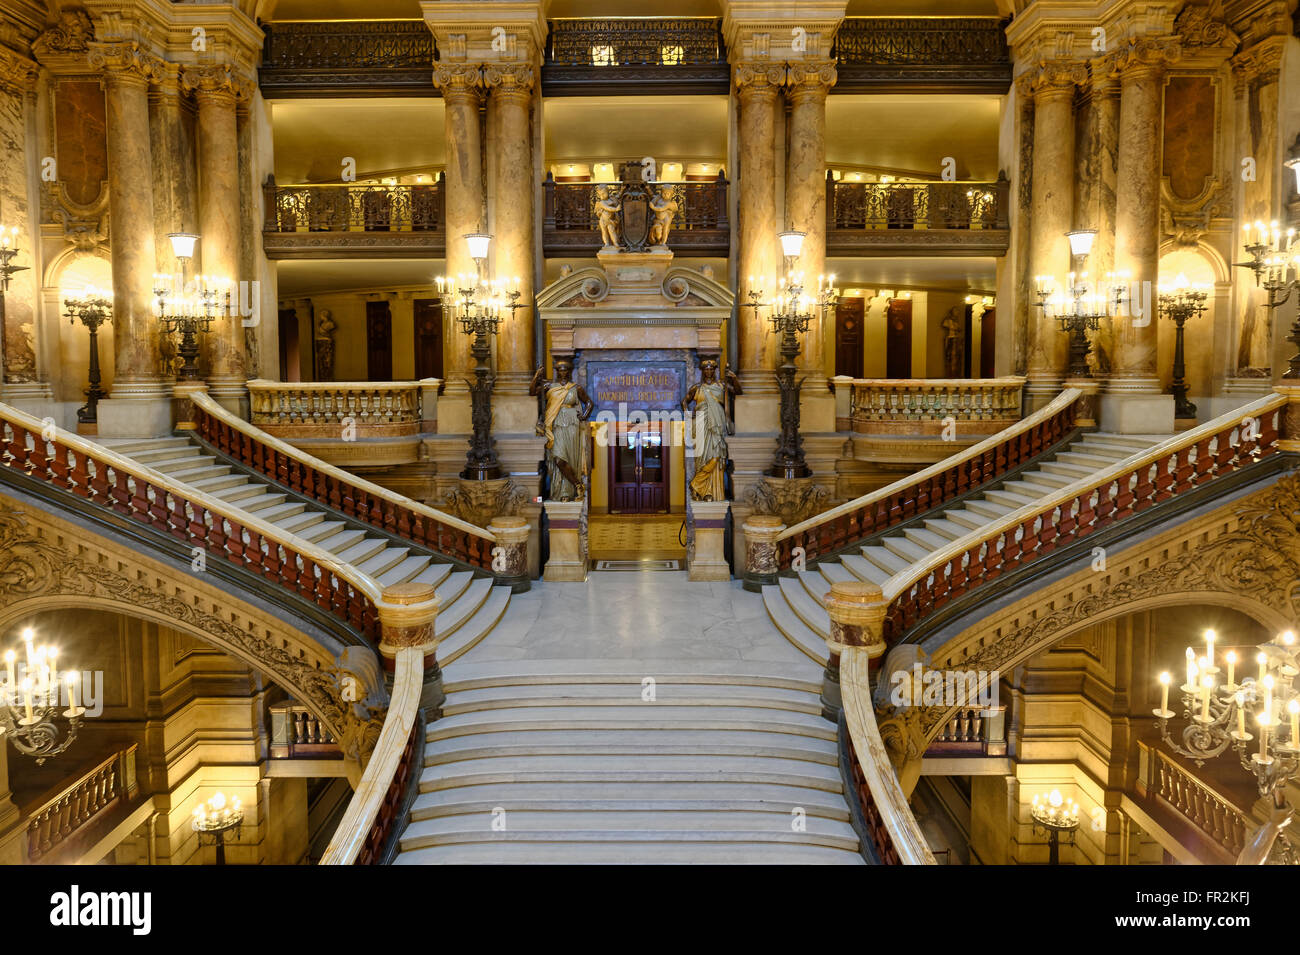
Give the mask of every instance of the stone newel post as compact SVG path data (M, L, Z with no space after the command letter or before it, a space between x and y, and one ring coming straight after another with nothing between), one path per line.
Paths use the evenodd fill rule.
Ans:
M386 669L391 671L398 651L410 647L424 650L425 679L421 700L421 708L429 719L435 719L440 715L445 696L443 689L441 672L436 659L437 640L435 627L440 601L433 585L413 582L390 586L385 589L377 606L381 625L381 640L379 647Z
M753 515L742 525L746 543L746 559L743 588L752 592L760 592L763 586L776 583L778 571L777 558L777 539L786 526L779 517L768 515Z
M694 546L688 562L688 579L695 581L730 581L730 568L725 557L725 534L727 522L727 515L730 505L728 501L691 501L689 506L694 522Z
M548 581L572 581L581 582L587 580L587 549L585 513L586 500L570 502L546 501L544 504L548 520L549 554L542 577Z
M523 516L501 515L493 518L487 529L497 541L493 553L493 572L496 576L498 583L510 585L515 593L529 590L528 559L527 552L531 526Z
M833 583L825 601L830 620L827 663L822 694L823 714L827 719L838 722L841 706L839 674L840 655L845 647L863 648L871 660L873 671L886 648L883 632L883 623L888 605L879 587L867 581L843 581Z

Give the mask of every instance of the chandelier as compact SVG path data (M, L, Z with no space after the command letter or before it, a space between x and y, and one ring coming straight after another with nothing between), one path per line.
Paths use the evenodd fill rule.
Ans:
M1031 817L1036 825L1047 831L1049 840L1049 865L1059 865L1059 848L1062 837L1072 835L1079 825L1079 805L1072 799L1064 799L1058 789L1054 789L1045 797L1035 794L1030 808Z
M26 656L21 663L13 648L4 652L5 682L0 685L0 726L20 753L35 757L38 765L66 750L75 739L85 709L79 705L77 670L68 670L63 682L67 689L67 709L61 711L61 682L56 668L57 648L48 645L34 647L34 630L29 627L20 632Z
M1284 235L1275 220L1269 227L1260 222L1243 225L1243 239L1246 253L1250 256L1250 261L1234 264L1251 270L1254 274L1257 288L1261 286L1267 291L1267 305L1270 311L1286 303L1295 289L1300 288L1300 248L1295 244L1295 228L1288 229ZM1300 352L1289 360L1289 369L1282 377L1289 379L1300 378ZM1298 316L1287 339L1300 349L1300 316ZM1300 181L1300 164L1296 164L1297 178Z
M169 237L180 268L175 274L154 274L155 312L168 334L181 336L176 353L183 359L177 380L194 381L199 379L197 360L200 350L198 336L209 331L213 321L220 317L230 317L231 281L227 278L198 276L191 282L187 282L185 273L199 235L172 232Z
M225 865L225 846L226 834L240 826L243 820L242 804L237 796L228 801L222 792L218 792L213 796L194 808L192 819L192 828L201 837L205 835L213 837L216 848L216 865Z
M1159 674L1162 695L1160 708L1153 711L1162 740L1176 753L1192 760L1199 766L1232 748L1244 769L1254 776L1260 796L1272 798L1276 819L1261 830L1268 835L1266 846L1251 840L1243 854L1252 853L1250 861L1261 861L1293 813L1286 797L1286 785L1300 774L1300 693L1294 683L1300 670L1296 632L1286 629L1272 642L1259 646L1254 662L1258 667L1257 675L1239 678L1238 663L1249 666L1231 650L1221 656L1227 673L1217 665L1215 630L1205 631L1205 652L1199 656L1190 646L1186 651L1186 679L1180 690L1184 725L1179 743L1171 735L1168 722L1178 714L1169 709L1170 673Z

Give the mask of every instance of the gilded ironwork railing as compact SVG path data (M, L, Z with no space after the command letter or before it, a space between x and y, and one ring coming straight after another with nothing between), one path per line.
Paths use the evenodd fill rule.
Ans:
M551 20L545 63L566 66L661 66L668 67L725 63L720 19L714 18L595 18Z
M432 69L437 54L433 36L424 20L380 20L368 21L277 22L264 26L265 36L259 81L266 95L319 96L340 89L370 94L413 93L433 94Z
M1009 183L1001 174L996 181L876 182L835 181L828 172L826 184L827 247L839 254L862 254L880 250L900 251L908 248L928 252L952 252L983 255L1005 253L1009 243Z
M681 197L668 242L669 247L679 255L727 255L730 247L730 231L727 209L727 180L721 171L715 181L679 183ZM549 172L544 187L543 245L546 256L582 252L590 254L600 247L600 234L594 206L595 191L602 183L557 183Z
M850 17L844 20L836 34L833 55L840 64L871 64L942 65L959 64L982 65L1009 62L1009 52L1002 22L988 18L872 18Z
M270 176L264 186L266 201L266 219L263 231L275 233L338 231L384 232L391 231L440 232L443 228L444 196L441 175L436 183L405 185L359 184L278 186Z

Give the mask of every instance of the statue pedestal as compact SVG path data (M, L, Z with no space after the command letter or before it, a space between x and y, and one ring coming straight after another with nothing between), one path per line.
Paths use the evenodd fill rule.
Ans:
M586 501L566 502L546 501L544 504L548 521L549 555L543 574L543 580L555 582L584 582L587 577L587 547L585 521Z
M693 549L688 560L688 579L694 581L726 581L731 579L730 568L725 558L725 530L730 502L702 502L691 501L688 506L693 519L694 535Z

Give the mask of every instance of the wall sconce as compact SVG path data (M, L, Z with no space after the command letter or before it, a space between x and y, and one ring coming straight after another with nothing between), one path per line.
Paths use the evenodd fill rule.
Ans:
M666 162L663 166L660 181L665 182L681 182L683 177L683 164L679 162Z
M613 163L609 162L599 162L594 165L593 170L595 183L611 183L616 182Z

